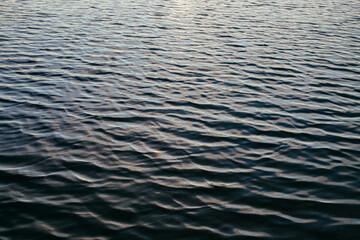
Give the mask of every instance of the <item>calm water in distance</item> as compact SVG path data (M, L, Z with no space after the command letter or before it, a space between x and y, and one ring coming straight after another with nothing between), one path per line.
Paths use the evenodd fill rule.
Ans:
M0 239L112 239L139 240L296 239L360 239L360 5L358 0L88 0L31 0L25 1L1 0L0 8Z

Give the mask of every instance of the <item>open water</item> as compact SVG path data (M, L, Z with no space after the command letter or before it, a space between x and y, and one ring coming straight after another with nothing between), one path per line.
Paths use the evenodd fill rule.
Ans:
M1 0L0 5L0 239L122 239L189 240L248 239L360 239L360 5L358 0L79 0Z

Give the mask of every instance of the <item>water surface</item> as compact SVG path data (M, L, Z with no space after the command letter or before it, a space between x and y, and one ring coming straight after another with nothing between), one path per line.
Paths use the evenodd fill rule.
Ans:
M3 0L0 6L0 239L194 239L357 239L360 235L360 127L360 52L359 1L345 0L280 0L276 1L264 0L101 0L57 1L41 0L25 1Z

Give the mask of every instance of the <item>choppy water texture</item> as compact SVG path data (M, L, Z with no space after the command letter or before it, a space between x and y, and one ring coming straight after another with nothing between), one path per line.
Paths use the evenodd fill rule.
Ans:
M190 239L194 240L231 239L359 239L360 233L360 77L360 8L358 0L276 0L135 0L25 1L3 0L0 6L0 239Z

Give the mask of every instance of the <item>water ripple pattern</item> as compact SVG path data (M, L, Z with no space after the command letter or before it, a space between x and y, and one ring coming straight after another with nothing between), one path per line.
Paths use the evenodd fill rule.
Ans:
M358 0L152 0L23 0L2 0L0 7L0 239L119 239L194 240L227 239L360 239L360 16L360 5Z

